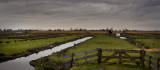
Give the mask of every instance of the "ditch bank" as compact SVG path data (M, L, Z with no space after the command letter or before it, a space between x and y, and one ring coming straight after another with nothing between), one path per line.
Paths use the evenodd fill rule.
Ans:
M79 39L86 37L88 36L83 36L85 37L81 37L73 39L66 41L52 44L45 46L33 49L25 51L26 52L17 53L11 54L13 55L6 56L5 54L1 53L0 54L0 63L3 62L14 59L22 57L25 57L34 53L37 53L44 50L54 48L54 47L65 43Z
M62 44L51 49L46 49L48 50L41 51L37 53L32 54L26 57L16 58L18 59L8 61L6 62L0 63L0 70L34 70L34 67L30 66L29 62L33 60L36 60L43 57L50 55L55 52L58 52L66 48L74 46L76 44L78 44L87 40L93 37L84 37L86 38L79 39L75 41L70 42L63 44Z
M69 47L58 52L52 53L51 55L44 57L41 58L36 60L32 60L30 63L30 66L31 64L34 68L35 66L35 70L68 70L68 68L70 68L65 66L64 68L64 61L63 56L68 55L66 54L65 54L68 50L76 48L75 46L79 45L81 44L75 44L74 46L70 47ZM93 37L95 37L94 35ZM91 40L90 38L89 40ZM86 42L85 40L84 42Z

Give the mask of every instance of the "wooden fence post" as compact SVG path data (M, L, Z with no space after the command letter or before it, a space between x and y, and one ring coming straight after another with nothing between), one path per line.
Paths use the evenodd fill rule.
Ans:
M74 53L72 55L70 67L71 69L73 67L73 63Z
M157 70L159 70L159 63L160 59L158 57L157 59Z
M119 64L122 64L122 52L123 51L119 52Z
M102 61L102 49L98 48L97 51L98 49L98 63L100 64Z
M85 61L87 64L87 50L85 53Z
M140 60L143 68L144 66L145 68L145 62L144 64L145 58L146 51L144 49L140 51L140 56L141 56Z
M148 65L149 69L151 70L151 56L149 56L149 60Z

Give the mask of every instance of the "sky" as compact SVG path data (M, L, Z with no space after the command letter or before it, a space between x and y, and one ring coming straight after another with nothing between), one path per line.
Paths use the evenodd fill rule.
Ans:
M43 29L66 29L75 28L96 29L102 29L109 28L113 27L113 29L121 29L123 28L141 30L160 30L160 0L0 0L0 28L3 29Z

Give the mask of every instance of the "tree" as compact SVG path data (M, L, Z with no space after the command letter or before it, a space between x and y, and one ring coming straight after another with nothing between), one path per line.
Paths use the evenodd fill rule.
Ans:
M48 29L48 31L53 31L50 29Z

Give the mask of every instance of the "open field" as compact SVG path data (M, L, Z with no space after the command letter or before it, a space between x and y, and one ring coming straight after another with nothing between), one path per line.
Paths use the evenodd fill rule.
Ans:
M66 52L66 54L70 54L79 52L89 50L98 48L107 49L129 49L127 50L131 49L129 50L137 48L135 45L133 45L126 41L121 39L115 38L109 36L103 35L99 35L90 40L85 42L85 43L80 44L74 47L76 48L72 49L71 49Z
M93 36L93 38L89 40L74 46L75 47L69 48L67 49L57 53L53 53L53 54L46 57L44 57L34 61L31 61L30 64L34 66L37 69L35 70L47 69L45 70L55 69L59 67L59 66L63 66L65 60L62 58L66 55L69 55L73 53L76 53L89 50L98 48L105 49L118 49L133 50L141 48L138 45L134 44L132 44L126 40L121 39L114 37L115 34L112 35L114 36L107 36L107 32L101 31L67 31L69 32L65 31L33 31L33 32L26 34L2 34L3 37L0 38L0 55L3 57L8 58L12 57L17 53L26 53L26 51L31 54L30 51L31 53L34 49L43 47L47 45L54 45L58 43L66 42L75 39L86 36ZM124 36L128 36L130 38L127 40L132 40L135 42L141 43L140 46L149 46L149 48L157 49L160 45L159 32L154 32L150 33L146 32L138 33L140 32L133 32L133 34L124 35ZM100 65L97 63L90 63L92 64L87 64L74 67L70 70L89 70L100 69L109 70L107 69L120 70L149 70L147 69L143 69L142 67L136 66L135 65L137 64L133 63L130 63L130 65L125 65L129 63L127 63L110 65L100 64ZM148 52L146 53L154 56L159 57L160 55L159 53L154 53ZM108 55L106 56L113 54L113 52L105 52L101 53L105 56ZM129 55L133 56L140 56L140 54L135 54L129 53ZM81 56L77 56L74 58L78 58L84 56L86 55L79 55ZM82 60L80 61L76 61L79 63L83 62L86 60ZM89 60L98 58L96 57L92 57L94 58L89 58ZM97 52L93 52L93 53L86 54L88 55L94 54ZM112 59L108 61L111 62L116 60L114 59ZM122 33L117 31L113 33ZM25 54L21 55L24 56L25 56Z
M55 46L61 44L65 42L71 41L85 36L87 35L79 35L63 34L35 34L27 35L29 34L19 35L21 36L16 35L16 39L14 35L14 37L10 37L13 35L9 34L7 35L0 39L1 43L0 44L0 57L1 55L0 60L1 58L0 62L2 62L10 59L14 59L19 57L26 56L30 54L34 53L47 49L53 48ZM53 47L48 47L48 45L52 45ZM42 38L39 38L40 37Z
M19 41L22 41L24 39L0 39L0 43L11 43Z
M78 45L77 45L61 54L59 58L59 56L55 56L59 54L58 53L56 54L56 53L44 58L41 58L35 61L33 61L32 60L31 65L35 66L37 70L45 68L50 69L54 68L52 66L56 65L55 68L59 63L59 67L62 63L63 65L63 55L68 55L70 54L79 52L93 49L97 48L108 49L125 49L132 50L137 48L137 46L133 45L128 42L124 40L108 36L104 35L96 35L94 38L87 41ZM113 68L114 70L114 65L112 66L111 64L110 66L104 65L100 65L96 63L94 64L89 64L89 66L87 65L75 67L74 67L70 70L74 69L72 70L84 70L82 69L87 70L91 70L93 69L89 69L92 68L101 67L106 69L110 68L108 69L112 69ZM122 65L122 68L121 65L117 65L115 69L116 70L116 68L122 70L137 70L135 69L141 70L145 70L139 67L133 68L135 67L131 68L127 67L129 66ZM113 53L103 53L103 55L110 55ZM130 55L135 55L139 56L139 54L132 54ZM57 61L58 58L58 62L53 62L56 61ZM79 62L81 62L85 61L83 60L81 61ZM93 53L95 52L91 53L91 54L95 54ZM92 58L90 59L94 59L96 58ZM114 60L115 59L111 60L114 61ZM80 55L83 56L85 55ZM89 53L88 55L90 55ZM78 57L80 57L79 55ZM132 65L134 65L133 63ZM55 58L57 59L54 59ZM46 66L47 65L49 66Z
M140 42L145 44L145 45L150 47L151 48L160 48L160 39L135 39L136 42Z
M74 67L71 69L69 70L149 70L149 69L144 68L136 66L125 65L119 64L115 64L111 65L113 64L109 65L101 64L91 63L93 64L86 64L82 66Z
M10 55L14 53L18 53L27 51L28 50L41 47L52 44L57 43L63 42L69 40L80 37L81 36L76 35L78 36L75 35L73 36L68 36L60 37L45 39L34 40L30 41L31 40L26 41L13 43L9 43L5 44L5 43L0 44L1 48L0 46L0 53L4 53L6 55ZM8 38L7 40L9 40Z
M139 48L143 48L143 47L147 49L144 49L148 52L147 53L156 57L159 57L160 59L160 34L158 33L150 33L146 34L128 34L126 35L132 39L128 39L130 40L134 42L135 42L136 45L136 42L138 47L139 45Z

